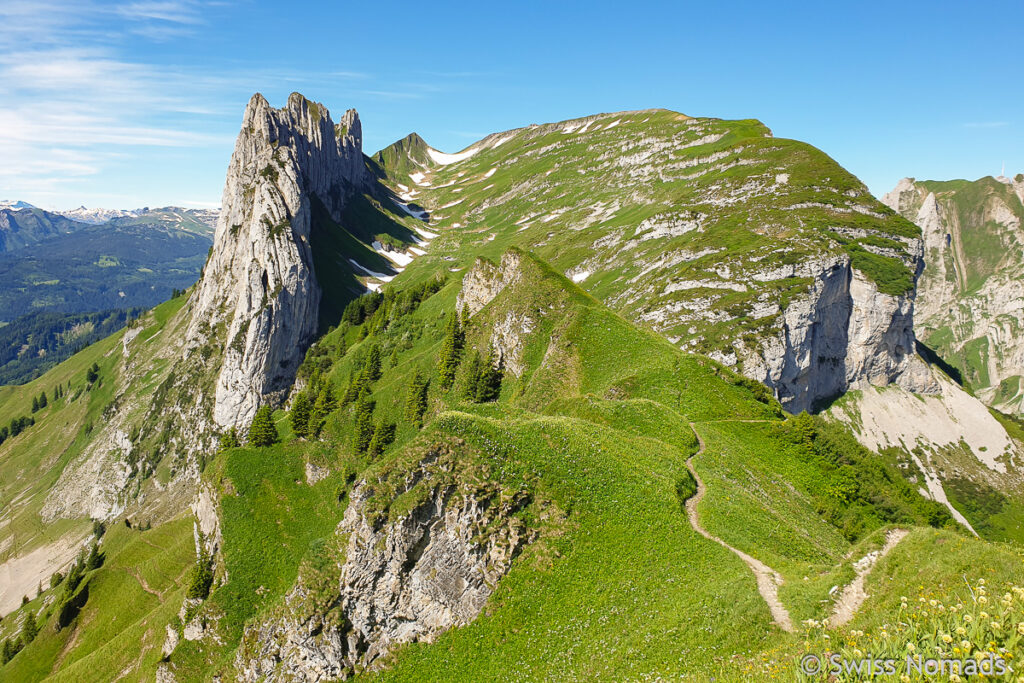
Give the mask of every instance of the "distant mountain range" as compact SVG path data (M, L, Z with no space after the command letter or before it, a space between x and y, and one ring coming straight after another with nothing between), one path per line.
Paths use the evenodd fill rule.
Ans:
M0 201L0 348L14 351L0 351L0 384L25 382L68 355L71 351L117 330L126 321L128 309L147 308L167 299L174 291L187 289L197 278L210 248L218 211L172 207L125 210L81 208L64 212L46 211L22 201ZM66 335L65 328L82 325L82 316L102 313L88 334Z

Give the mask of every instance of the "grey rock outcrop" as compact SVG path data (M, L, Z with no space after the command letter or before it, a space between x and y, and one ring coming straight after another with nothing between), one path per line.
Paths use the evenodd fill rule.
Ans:
M808 295L795 300L782 311L784 323L777 335L762 340L759 349L740 358L744 374L773 388L782 405L790 412L815 409L822 401L836 397L848 390L869 385L883 386L894 382L911 391L936 394L939 389L923 361L917 356L913 325L913 295L897 296L881 293L875 284L853 268L847 256L841 255L793 270L798 276L815 278Z
M346 677L371 667L398 644L430 641L448 629L469 623L480 614L499 579L509 571L513 560L537 535L514 514L534 501L526 491L507 492L498 485L478 481L458 483L453 460L445 458L445 446L427 453L416 469L406 474L393 496L422 491L409 511L392 520L377 510L375 484L364 482L357 486L334 539L337 547L329 551L331 558L314 571L304 566L299 580L272 617L247 629L235 663L240 680L326 681Z
M247 424L261 404L281 401L317 329L321 290L314 271L310 243L313 202L319 202L336 218L350 193L368 183L361 147L361 127L357 113L350 109L336 126L325 108L293 92L284 109L273 109L259 93L248 104L227 174L213 250L194 297L194 313L187 332L186 350L200 345L219 329L226 329L226 345L215 389L213 420L220 428Z
M1018 332L1024 324L1024 278L1021 269L1024 264L1024 174L1012 178L984 178L974 181L918 181L905 177L882 201L918 225L922 231L926 266L919 282L915 320L918 336L962 372L980 399L1005 412L1024 412L1024 340Z
M764 335L753 349L738 347L733 355L711 354L728 365L741 364L742 373L773 388L782 405L791 412L815 409L821 402L839 396L847 390L870 385L883 386L894 382L906 389L920 393L937 393L940 388L917 353L913 325L914 295L894 296L880 292L877 286L853 267L848 256L841 254L790 266L772 272L752 273L752 278L778 279L782 277L810 278L813 282L806 296L796 297L781 313L783 323L775 334ZM504 253L499 266L480 258L466 274L457 301L458 311L465 307L473 316L509 286L521 280L520 257L514 250ZM490 345L508 370L518 376L522 374L523 341L535 324L528 316L511 311L493 326ZM914 271L920 271L920 240L907 240Z

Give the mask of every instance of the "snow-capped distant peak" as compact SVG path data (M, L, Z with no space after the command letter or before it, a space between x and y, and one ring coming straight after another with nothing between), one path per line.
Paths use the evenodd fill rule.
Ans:
M93 224L100 224L105 223L115 218L130 216L137 216L140 212L136 210L134 211L115 209L107 209L101 208L89 209L81 205L79 208L67 211L61 211L53 212L66 217L81 222Z
M37 208L35 206L23 201L0 200L0 209L13 209L15 210Z

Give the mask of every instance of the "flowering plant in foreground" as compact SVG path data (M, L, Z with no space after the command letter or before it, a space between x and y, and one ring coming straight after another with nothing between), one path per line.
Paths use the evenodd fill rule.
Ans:
M974 584L967 584L959 599L942 601L920 589L917 597L901 597L895 621L870 632L856 630L826 632L827 624L814 620L805 621L805 653L819 654L823 662L820 675L798 674L800 680L898 680L902 681L992 679L1024 682L1024 668L1016 663L1024 656L1024 588L1012 585L1007 587L988 586L983 578ZM878 675L882 668L876 666L874 676L864 666L859 671L848 666L838 674L829 670L829 657L844 662L860 662L866 660L896 660L896 674ZM943 660L960 664L947 664L938 676L925 674L923 663L930 660ZM1000 675L982 675L984 661L993 662L999 660L1004 661L1006 672ZM962 666L968 660L979 666ZM908 658L918 665L907 667Z

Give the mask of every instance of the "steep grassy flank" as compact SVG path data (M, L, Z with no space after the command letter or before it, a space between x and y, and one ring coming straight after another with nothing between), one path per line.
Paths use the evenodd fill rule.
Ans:
M340 474L330 477L312 487L306 486L302 448L293 445L259 449L237 449L229 452L210 467L210 479L217 484L222 496L221 519L224 540L223 555L225 568L230 580L213 594L206 608L216 621L217 631L225 641L224 647L211 648L208 642L184 642L176 652L174 662L184 681L208 679L210 671L228 671L234 647L238 644L244 623L285 592L294 583L299 565L316 541L329 535L340 520L346 502L339 494L345 490Z
M446 268L467 268L478 255L495 260L511 245L532 251L629 319L655 329L686 349L741 358L767 335L780 332L779 306L808 293L809 270L823 259L845 255L886 293L905 294L913 282L909 244L921 230L873 199L861 183L819 150L800 142L773 138L760 122L689 118L663 109L602 115L499 133L473 145L474 155L447 165L430 164L416 170L428 176L417 183L408 177L409 164L394 145L383 159L390 186L430 211L428 229L441 234L402 277L412 279Z
M441 670L458 679L642 678L686 671L697 676L737 674L738 663L796 642L778 631L746 565L728 550L698 535L690 526L681 505L693 488L684 463L698 445L689 423L694 421L709 446L696 464L710 491L699 509L703 523L723 538L784 572L783 599L796 618L823 618L831 608L829 589L852 578L851 562L878 545L886 526L940 523L930 506L888 464L807 417L785 419L764 390L705 358L683 354L660 336L636 328L530 254L519 251L519 278L467 322L463 360L449 392L438 387L437 358L460 284L452 281L416 291L392 289L357 301L342 323L312 348L301 375L308 389L331 383L342 406L329 415L319 440L295 440L282 413L276 419L284 443L271 448L230 450L209 464L205 477L221 490L226 584L216 589L202 610L224 645L208 640L180 645L169 661L179 680L230 674L242 625L258 623L290 588L304 559L329 548L352 485L363 478L378 483L413 466L421 449L435 443L460 443L461 467L488 473L505 487L526 487L567 515L559 530L524 551L474 624L447 632L433 645L411 645L398 650L376 679L431 680ZM465 398L467 360L474 349L486 351L495 327L510 317L531 317L519 341L522 376L507 373L497 401L478 404ZM380 358L380 377L366 384L375 423L397 422L396 441L375 458L353 448L355 407L342 399L353 378L361 376L372 358ZM410 377L417 370L430 381L425 427L419 430L404 413ZM412 503L381 494L385 518L397 516ZM334 472L313 486L304 484L306 463Z
M145 677L156 665L165 636L164 624L170 623L181 604L183 575L194 562L191 519L181 519L146 531L130 529L119 523L111 527L102 538L103 565L85 575L78 591L86 596L79 612L69 624L57 631L58 611L55 599L61 594L63 584L45 591L41 599L35 600L4 619L0 638L14 638L24 612L31 609L37 616L39 635L1 670L4 680L109 681L126 674L136 679Z

